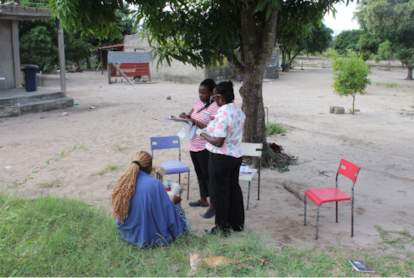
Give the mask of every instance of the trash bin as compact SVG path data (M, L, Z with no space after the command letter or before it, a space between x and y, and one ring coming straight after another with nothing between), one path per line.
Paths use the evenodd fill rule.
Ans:
M36 73L39 72L39 67L35 65L27 65L22 67L22 71L26 72L25 73L25 83L26 91L29 92L33 91L37 91L37 82Z

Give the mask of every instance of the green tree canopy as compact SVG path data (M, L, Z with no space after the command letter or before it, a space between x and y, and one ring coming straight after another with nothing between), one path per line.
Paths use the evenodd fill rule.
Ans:
M154 53L160 62L165 61L169 62L173 59L196 66L210 66L219 61L225 56L235 69L242 77L244 82L240 92L243 102L243 109L247 116L244 128L243 142L266 142L264 112L262 92L262 82L266 65L272 54L278 32L287 33L311 22L322 19L327 11L335 12L334 4L340 2L349 2L349 0L328 0L324 1L312 0L175 0L168 1L158 0L126 0L127 3L137 5L137 21L144 19L144 28L154 48ZM67 28L76 29L82 29L97 36L108 36L115 22L114 11L124 4L124 0L89 0L86 5L82 0L50 0L50 7L53 13Z
M364 0L359 3L356 14L355 15L362 28L371 32L379 42L377 44L389 42L389 44L382 44L382 53L386 53L386 48L390 48L391 50L401 62L407 66L408 69L407 80L413 80L414 54L414 0Z
M347 31L342 31L335 39L334 44L334 48L339 54L343 55L347 53L347 49L351 49L355 50L358 49L358 43L360 39L360 36L365 32L362 30L349 30Z

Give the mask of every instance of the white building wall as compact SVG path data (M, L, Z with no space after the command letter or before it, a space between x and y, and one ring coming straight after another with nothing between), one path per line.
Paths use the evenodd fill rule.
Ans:
M170 67L166 61L157 68L157 61L155 58L150 67L151 79L154 80L158 79L159 80L176 82L183 83L199 83L205 79L205 73L204 68L196 68L191 65L185 64L179 61L173 59ZM124 37L124 52L137 52L141 51L148 52L152 50L147 39L143 38L141 34L136 34L132 35L128 35Z

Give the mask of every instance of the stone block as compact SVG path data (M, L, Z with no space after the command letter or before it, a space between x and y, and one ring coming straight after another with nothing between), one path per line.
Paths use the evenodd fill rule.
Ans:
M20 107L12 107L9 106L5 107L0 107L0 118L12 117L16 117L20 115Z
M337 107L335 108L333 113L336 114L345 114L345 109L342 107Z

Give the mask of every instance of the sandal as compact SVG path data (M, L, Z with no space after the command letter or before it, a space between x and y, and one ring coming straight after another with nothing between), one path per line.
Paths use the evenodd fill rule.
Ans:
M215 211L209 208L208 208L204 215L201 216L204 218L211 218L215 216Z
M198 200L194 202L190 202L189 205L191 207L199 207L197 206L205 207L209 207L209 203L203 204L201 204L200 200Z

